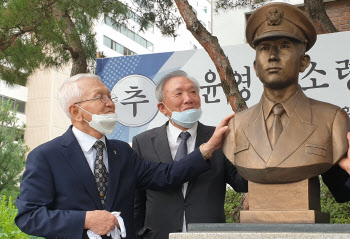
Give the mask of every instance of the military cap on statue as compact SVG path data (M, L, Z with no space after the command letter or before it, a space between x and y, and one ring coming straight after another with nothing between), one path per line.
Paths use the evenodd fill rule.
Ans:
M315 28L310 19L298 8L292 5L285 3L270 3L258 9L252 14L247 23L246 30L246 38L251 47L255 48L256 44L263 39L274 37L286 37L298 40L306 44L306 52L313 46L316 40L317 36Z

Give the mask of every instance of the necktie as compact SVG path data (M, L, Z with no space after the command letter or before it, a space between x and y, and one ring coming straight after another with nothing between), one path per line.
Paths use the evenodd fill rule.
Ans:
M181 132L179 136L181 139L181 141L176 153L174 160L176 162L180 161L180 160L186 156L188 152L187 145L187 140L190 136L190 133L186 131L182 132Z
M188 152L187 145L187 140L190 136L190 133L186 131L182 132L181 132L179 136L181 139L181 141L177 150L174 160L174 162L178 162L186 156ZM187 231L186 226L186 221L185 212L184 210L183 220L182 231L185 232ZM182 187L181 191L182 191L183 196L185 197L187 188L187 183L185 183Z
M94 172L95 180L96 182L98 191L100 195L101 202L103 206L103 208L105 208L106 196L108 185L108 172L105 165L103 161L103 150L104 144L101 140L97 140L93 146L97 149L96 160L95 159Z
M272 126L269 131L269 136L272 147L274 147L279 137L283 130L283 126L281 120L281 115L283 114L284 110L282 104L277 104L273 107L272 111L274 115L274 120Z

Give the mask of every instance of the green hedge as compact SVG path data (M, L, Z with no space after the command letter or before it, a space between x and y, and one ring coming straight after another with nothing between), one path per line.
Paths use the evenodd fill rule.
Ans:
M239 193L235 192L232 188L228 187L227 187L225 200L224 211L225 209L226 221L228 223L238 223L239 221L239 213L242 207L242 204L245 197L245 194L243 193Z
M13 203L12 199L11 197L7 199L6 196L3 196L0 202L0 238L23 239L28 238L30 237L26 234L20 231L20 229L15 225L14 220L17 213L17 209Z

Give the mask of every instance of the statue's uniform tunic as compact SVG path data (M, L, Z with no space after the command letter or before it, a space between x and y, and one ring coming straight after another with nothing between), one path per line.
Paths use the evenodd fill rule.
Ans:
M273 149L270 143L266 125L266 120L268 117L264 115L264 108L268 109L268 99L263 95L259 103L244 111L237 114L229 123L229 130L224 145L224 152L227 158L231 160L235 165L241 176L248 180L253 182L266 184L273 183L290 183L317 176L325 172L340 160L347 153L348 147L348 142L345 135L350 131L350 125L349 118L345 111L338 107L333 105L307 98L300 88L298 92L287 101L282 103L286 110L285 116L284 129Z

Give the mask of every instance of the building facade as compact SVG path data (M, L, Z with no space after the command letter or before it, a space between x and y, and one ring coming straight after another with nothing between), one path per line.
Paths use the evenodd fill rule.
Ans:
M98 54L107 57L125 56L139 54L149 54L161 52L189 50L201 48L200 45L186 28L183 23L177 31L178 37L174 39L170 37L163 37L160 30L151 24L145 32L139 32L139 16L135 13L131 12L131 18L127 27L119 25L113 25L111 20L107 17L105 20L101 19L94 24ZM39 145L52 139L60 135L65 132L70 124L70 121L61 108L57 95L58 90L64 80L68 78L70 73L70 66L60 69L42 70L38 71L30 77L27 86L28 95L26 100L26 123L25 140L31 151ZM206 27L210 31L212 26L211 15L211 0L189 0L199 19Z
M28 91L27 87L26 87L19 85L8 86L3 80L0 80L0 105L4 102L11 101L13 104L13 108L17 108L17 114L18 122L21 126L22 125L26 123L26 106Z

